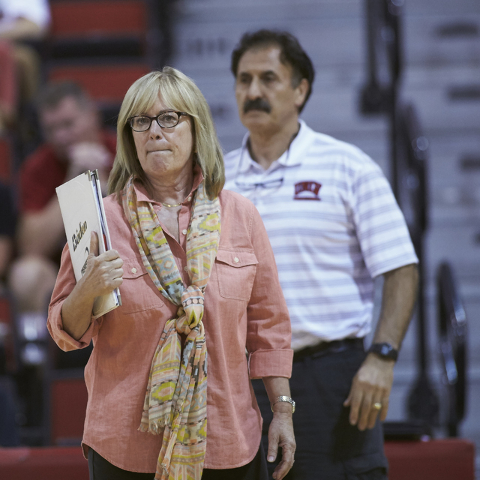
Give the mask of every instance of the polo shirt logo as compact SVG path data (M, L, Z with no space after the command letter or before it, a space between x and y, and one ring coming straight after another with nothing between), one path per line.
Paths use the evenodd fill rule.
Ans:
M295 193L294 200L311 200L320 201L320 198L318 194L320 189L322 185L319 183L312 181L302 181L304 182L299 182L295 184Z

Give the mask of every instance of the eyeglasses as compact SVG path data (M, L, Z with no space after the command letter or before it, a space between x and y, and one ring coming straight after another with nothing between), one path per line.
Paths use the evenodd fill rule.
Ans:
M144 132L150 129L152 121L156 120L157 124L162 128L170 128L174 127L179 123L181 116L188 116L187 112L171 111L161 111L158 116L152 117L145 115L134 116L129 118L128 121L132 129L137 132Z
M249 182L241 182L235 179L235 184L239 189L248 190L252 190L260 188L265 189L271 189L280 188L283 184L283 178L272 180L267 180L263 182L247 183Z

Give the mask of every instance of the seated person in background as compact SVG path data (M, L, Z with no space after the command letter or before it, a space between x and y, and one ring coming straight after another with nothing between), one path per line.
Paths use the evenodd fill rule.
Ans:
M15 299L20 315L27 314L38 319L45 329L46 309L58 270L61 251L66 241L61 213L57 199L55 188L85 171L89 169L98 169L101 182L105 188L116 150L116 135L103 129L98 111L94 103L84 91L74 82L65 81L47 85L38 98L38 115L46 143L42 145L26 159L20 171L19 220L17 235L19 258L13 263L10 274L9 284Z
M0 182L0 290L3 283L3 281L13 253L13 241L15 233L15 212L11 192L8 186Z
M47 0L0 0L0 132L15 123L17 119L17 107L20 99L29 100L34 97L38 85L39 73L39 60L35 50L25 45L20 45L21 41L41 39L47 32L50 21L50 13Z

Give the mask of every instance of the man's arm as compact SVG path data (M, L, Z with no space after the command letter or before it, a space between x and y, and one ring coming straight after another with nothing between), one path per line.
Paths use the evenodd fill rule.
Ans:
M21 255L25 255L30 254L34 255L49 256L58 250L61 241L65 234L61 212L57 199L55 195L44 208L37 212L25 213L21 216L18 234L18 242Z
M374 427L378 414L380 414L380 419L384 421L388 413L389 397L393 382L393 374L394 360L386 359L380 357L374 353L369 353L353 380L350 392L343 406L350 406L350 424L357 425L360 430ZM398 350L401 345L410 321L417 294L418 273L416 264L412 264L384 273L384 280L381 315L378 322L373 341L375 343L387 342ZM374 408L375 403L381 404L380 410Z
M49 256L57 251L64 237L64 226L59 205L55 194L45 207L38 212L24 213L20 220L18 239L21 255L32 254L44 256ZM75 144L69 152L68 167L65 179L65 183L89 169L99 169L102 191L106 192L111 154L102 143L85 143Z

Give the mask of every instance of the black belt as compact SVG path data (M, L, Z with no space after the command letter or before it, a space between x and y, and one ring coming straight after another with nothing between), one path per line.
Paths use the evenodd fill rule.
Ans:
M329 342L322 342L317 345L311 347L307 347L294 352L293 360L294 362L302 360L307 357L313 357L328 353L336 353L354 348L364 348L363 338L348 338L340 340L336 340Z

